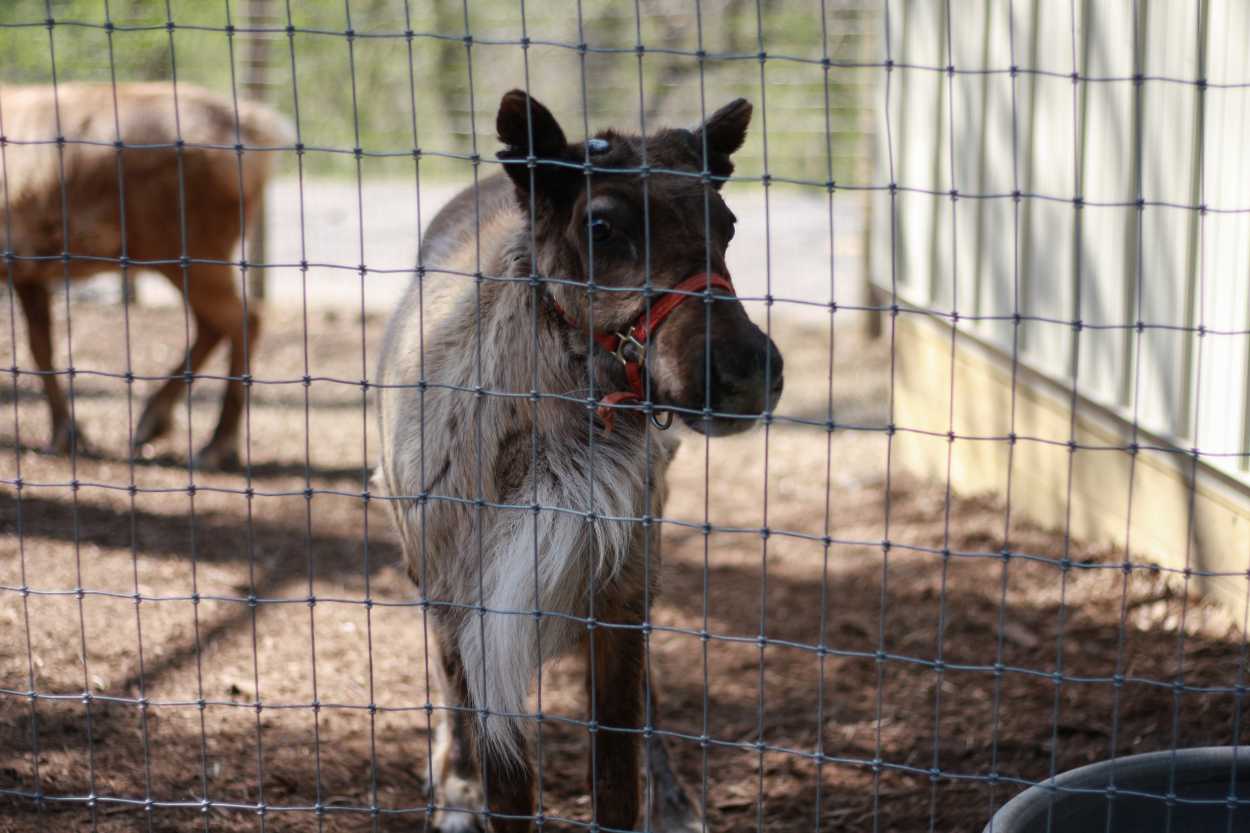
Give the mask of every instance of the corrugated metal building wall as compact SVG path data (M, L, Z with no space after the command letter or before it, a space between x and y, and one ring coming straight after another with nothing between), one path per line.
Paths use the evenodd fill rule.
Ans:
M1250 6L1236 0L1173 2L1146 0L952 0L891 2L884 26L888 52L874 184L895 184L874 194L870 248L872 280L911 310L928 310L943 324L957 323L961 338L944 337L948 353L976 343L1011 371L1016 383L1037 387L1021 370L1076 396L1068 412L1074 425L1031 440L1081 444L1080 411L1112 422L1120 444L1173 445L1172 459L1195 447L1202 453L1187 479L1219 472L1224 493L1250 483L1250 150ZM1025 433L999 421L951 426L947 415L950 395L937 383L925 393L933 414L914 408L898 417L899 426L962 434L981 430L981 439ZM1235 539L1222 547L1235 548L1243 571L1250 543L1237 548ZM955 397L977 397L977 386L967 382ZM1164 548L1192 549L1192 534ZM974 412L977 404L955 401L954 411Z

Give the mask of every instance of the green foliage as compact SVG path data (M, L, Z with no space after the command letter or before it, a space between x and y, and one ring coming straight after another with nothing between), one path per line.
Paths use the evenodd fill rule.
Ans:
M422 174L468 176L469 161L439 159L437 153L494 155L493 112L502 91L525 84L560 116L571 136L610 125L625 129L664 124L690 125L729 99L743 95L757 104L752 138L739 156L738 173L819 180L862 178L864 115L880 70L822 66L821 58L859 62L871 57L874 18L862 10L862 0L826 0L823 28L820 0L690 0L640 0L637 4L612 0L368 0L168 0L134 0L7 0L0 4L0 83L48 83L51 79L119 81L177 79L225 91L242 84L255 27L265 29L268 57L262 72L268 102L297 119L309 172L355 174L358 162L353 148L361 147L360 171L367 176L412 176L414 147L426 152ZM254 20L242 15L258 5L270 16Z

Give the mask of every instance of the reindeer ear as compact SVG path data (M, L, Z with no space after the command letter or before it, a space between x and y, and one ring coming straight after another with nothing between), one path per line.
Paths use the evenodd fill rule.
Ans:
M730 156L740 148L744 142L753 110L751 103L745 99L740 98L716 110L700 127L692 131L697 153L702 157L706 140L707 164L708 170L714 177L729 177L734 169Z
M553 115L545 106L521 90L512 90L502 97L496 123L498 138L506 147L495 155L502 161L527 160L531 154L538 160L561 160L568 156L568 145L563 131ZM540 163L534 170L534 185L541 191L551 187L568 178L571 170ZM528 192L531 185L531 169L525 164L504 164L505 170L521 192Z

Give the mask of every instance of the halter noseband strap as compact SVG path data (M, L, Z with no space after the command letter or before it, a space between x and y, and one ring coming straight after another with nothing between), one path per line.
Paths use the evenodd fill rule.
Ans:
M650 339L658 328L682 303L697 297L706 297L713 287L725 290L731 297L737 293L728 277L721 274L702 272L685 279L669 290L657 300L624 332L607 333L592 331L591 335L603 350L611 354L622 363L629 389L610 393L602 398L596 412L608 434L613 430L615 405L632 402L642 403L646 401L645 378L646 353ZM581 329L553 298L552 303L565 322L573 329ZM669 421L662 423L652 415L652 420L659 429L667 429L673 420L670 413ZM626 357L625 352L631 346L634 357Z

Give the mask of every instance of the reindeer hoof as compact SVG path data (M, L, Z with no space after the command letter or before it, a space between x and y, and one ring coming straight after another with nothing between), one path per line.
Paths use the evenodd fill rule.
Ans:
M480 822L478 814L472 812L440 810L433 816L432 827L438 833L486 833Z
M485 833L486 828L480 814L472 809L482 807L484 798L482 790L476 779L449 772L442 780L435 792L436 804L441 808L435 812L430 826L439 833Z
M144 411L134 432L132 444L136 449L141 448L168 433L172 426L172 422L167 414L161 414L149 408Z
M682 788L665 790L656 785L657 793L653 798L651 814L651 829L657 833L703 833L705 826L702 817Z
M686 814L662 816L658 823L653 826L653 830L657 833L703 833L705 828L702 819L694 812Z
M198 470L214 470L225 471L236 470L242 467L237 449L232 444L224 443L211 443L196 454L192 462L193 467Z
M78 456L94 456L94 451L77 425L72 422L68 422L55 429L52 437L44 452L48 454L67 456L76 451Z

